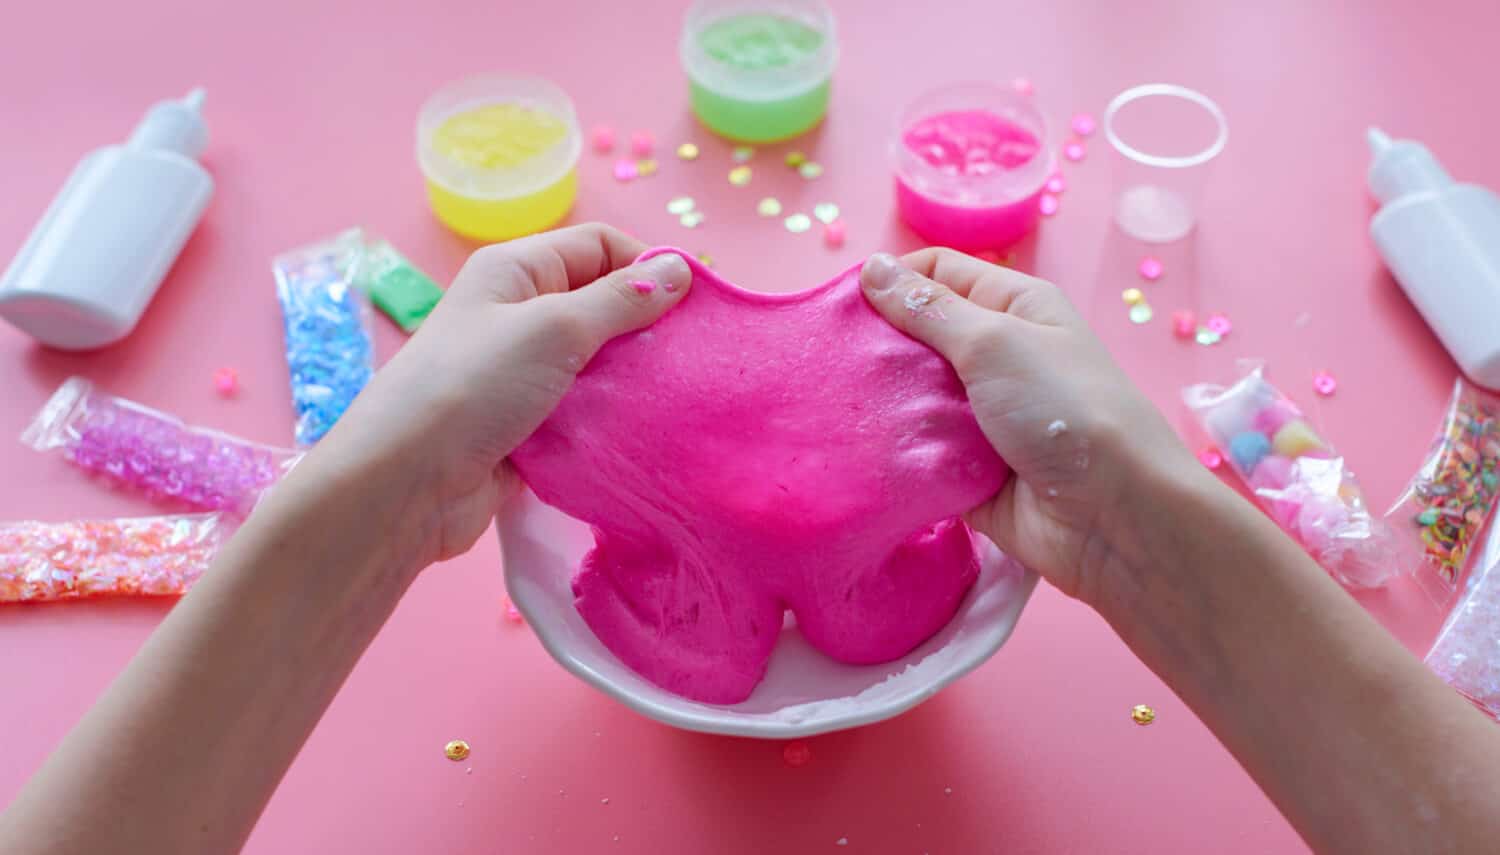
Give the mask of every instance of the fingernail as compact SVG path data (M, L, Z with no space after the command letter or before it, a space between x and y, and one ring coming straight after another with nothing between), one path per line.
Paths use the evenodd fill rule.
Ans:
M650 273L653 279L660 283L663 289L669 293L674 293L687 285L691 278L691 269L682 257L674 253L665 253L649 260L642 265L644 271Z
M901 272L901 266L895 257L887 253L876 253L869 257L862 268L861 279L867 289L877 292L884 291L893 286L898 279Z

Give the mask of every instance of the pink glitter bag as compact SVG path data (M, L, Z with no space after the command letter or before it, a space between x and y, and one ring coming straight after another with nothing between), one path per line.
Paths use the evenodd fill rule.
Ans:
M74 377L65 381L22 434L22 442L39 451L58 450L76 466L155 498L171 500L203 510L247 515L261 495L300 459L301 453L254 443L215 431L189 426L177 418L126 399L99 392L86 379Z
M109 596L167 596L183 594L208 566L228 532L220 514L186 515L52 523L32 521L0 522L0 603L39 602Z

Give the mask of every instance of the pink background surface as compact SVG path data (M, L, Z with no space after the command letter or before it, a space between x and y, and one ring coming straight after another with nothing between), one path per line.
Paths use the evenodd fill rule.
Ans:
M513 70L545 74L572 92L584 122L653 131L663 150L661 174L628 186L612 182L606 160L585 153L582 196L573 218L612 221L649 240L712 253L722 274L746 286L782 291L814 284L875 249L911 250L918 242L893 219L884 145L894 114L924 88L953 79L1031 77L1043 110L1058 124L1135 83L1163 80L1193 85L1218 99L1229 117L1232 139L1213 172L1197 237L1162 253L1168 276L1148 289L1159 318L1143 328L1129 324L1119 298L1142 251L1109 226L1110 152L1097 134L1083 163L1070 165L1061 210L1021 254L1021 266L1062 283L1138 382L1183 425L1178 387L1229 373L1236 356L1259 356L1359 469L1374 505L1384 507L1411 474L1434 427L1456 370L1370 250L1362 133L1368 122L1427 141L1456 176L1500 187L1500 164L1485 154L1500 118L1480 111L1500 5L1452 2L1444 15L1405 3L952 2L878 13L874 3L837 2L843 52L828 122L797 145L828 166L825 177L807 184L780 167L781 145L760 153L750 188L727 184L728 147L693 125L675 55L680 2L416 3L168 2L90 3L62 0L15 9L0 34L1 258L9 258L83 152L126 135L150 102L205 84L212 141L205 158L219 185L207 216L137 331L121 345L90 356L53 353L0 326L0 436L15 436L63 377L81 373L109 390L259 441L289 443L292 419L268 257L356 223L373 227L445 282L473 249L428 216L412 151L418 103L441 83L474 71ZM640 718L573 679L547 658L528 631L503 622L497 547L487 536L471 554L425 573L363 660L285 780L250 842L249 852L1288 852L1303 846L1229 755L1089 609L1042 588L1008 646L985 667L910 714L884 724L813 740L810 766L785 768L779 744L680 733ZM163 616L165 604L118 603L7 608L0 612L0 799L7 802ZM0 441L0 519L147 514L153 506L97 487L64 463ZM763 194L805 211L825 199L843 206L851 240L838 252L754 215ZM1363 598L1407 645L1424 651L1438 620L1411 587ZM1173 341L1165 316L1182 305L1229 313L1235 333L1212 350ZM709 220L687 232L662 210L666 199L693 194ZM233 402L215 397L210 374L224 364L239 369L245 391ZM1337 397L1316 399L1309 379L1321 367L1339 376ZM459 736L475 746L467 764L445 761L441 745ZM669 150L689 138L705 147L697 164L679 164ZM1127 716L1133 703L1154 704L1158 723L1140 729ZM403 338L382 320L377 345L386 359Z

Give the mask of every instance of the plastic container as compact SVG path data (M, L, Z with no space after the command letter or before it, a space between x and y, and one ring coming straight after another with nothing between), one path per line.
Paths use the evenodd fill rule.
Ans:
M1480 385L1500 391L1500 197L1480 185L1455 183L1426 147L1414 141L1393 141L1377 128L1367 132L1373 160L1368 176L1369 187L1382 206L1372 219L1369 229L1375 244L1397 281L1466 375Z
M978 82L949 85L921 96L903 112L890 147L899 215L919 235L930 242L966 251L1003 250L1032 231L1040 216L1039 200L1056 163L1046 123L1032 101L1009 85Z
M573 103L564 91L544 79L487 73L447 85L429 97L420 110L417 126L417 159L425 177L431 209L444 224L461 235L483 241L498 241L546 230L564 219L577 195L577 163L581 150L581 135Z
M1227 145L1228 131L1225 115L1216 103L1198 91L1172 84L1148 84L1131 88L1117 95L1106 108L1103 124L1106 137L1116 152L1114 218L1119 228L1130 236L1150 243L1167 243L1186 237L1196 225L1202 193L1212 163Z
M689 81L692 108L699 120L713 132L737 141L764 143L790 139L816 126L827 112L832 74L837 63L837 40L833 13L822 0L698 0L687 13L680 44L680 57Z
M200 110L205 94L200 87L182 99L159 102L144 117L125 144L97 148L80 161L0 280L0 316L46 345L69 350L93 349L117 342L132 331L202 215L213 192L213 180L196 159L208 141Z

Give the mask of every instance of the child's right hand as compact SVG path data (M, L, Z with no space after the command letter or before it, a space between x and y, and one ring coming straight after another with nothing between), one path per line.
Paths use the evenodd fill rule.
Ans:
M866 297L893 325L935 349L951 362L965 386L978 422L995 448L1016 473L999 494L967 515L970 523L1004 550L1069 594L1097 606L1122 579L1122 564L1136 564L1138 509L1151 503L1151 491L1167 479L1209 479L1156 409L1126 377L1056 285L946 249L926 249L898 259L882 253L869 258L860 277Z

